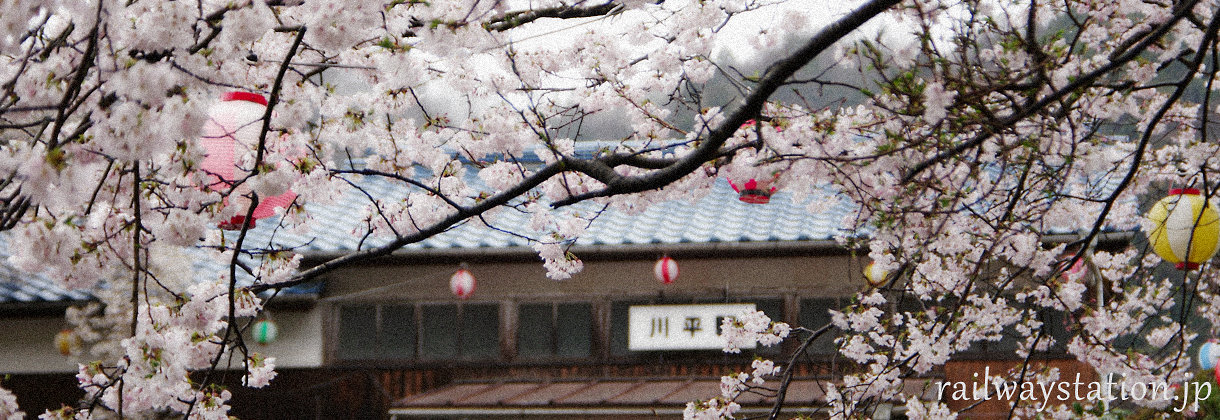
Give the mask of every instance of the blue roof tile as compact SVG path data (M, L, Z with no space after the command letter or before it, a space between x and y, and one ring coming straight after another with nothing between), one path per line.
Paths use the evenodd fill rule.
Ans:
M740 202L726 181L718 180L710 193L695 202L673 201L656 204L635 215L612 209L602 212L591 224L576 245L591 245L708 243L749 241L827 240L833 237L843 216L854 209L842 202L826 212L811 215L802 204L792 202L790 194L781 191L773 196L769 204L759 205ZM362 214L369 202L365 194L349 189L337 203L328 205L306 204L306 211L314 220L312 229L304 233L275 232L275 243L283 245L304 244L303 252L344 252L387 243L388 237L370 237L361 245L361 237L350 233L364 222L353 215ZM419 243L409 245L403 250L530 247L530 243L522 237L487 226L475 219ZM0 302L75 301L89 299L85 292L63 290L41 276L25 275L1 264L8 254L3 249L6 235L0 234ZM528 235L536 235L529 228L529 216L514 209L503 209L485 218L492 226ZM387 182L370 177L358 181L384 204L402 198L406 193ZM247 238L247 244L268 244L275 223L269 221L252 230ZM226 267L207 258L197 258L194 267L205 272L218 272ZM587 216L603 209L599 204L589 202L572 206L572 210ZM467 172L467 179L479 188L485 188L473 170Z

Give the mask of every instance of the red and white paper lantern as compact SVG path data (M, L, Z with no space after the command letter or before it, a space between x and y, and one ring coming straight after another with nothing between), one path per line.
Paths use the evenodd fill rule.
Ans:
M663 284L670 284L679 276L679 269L675 260L667 256L664 256L658 260L654 266L654 274L657 280Z
M256 147L262 126L261 120L266 110L267 101L262 95L248 92L228 92L223 95L221 101L210 108L209 117L203 128L202 144L207 153L199 167L209 175L208 188L215 191L224 191L230 188L234 182L246 175L237 169L238 148L249 149ZM236 230L241 228L248 210L249 199L245 196L251 192L247 184L242 184L226 198L225 205L237 205L237 214L228 220L220 223L219 228L227 230ZM259 197L259 201L249 225L254 228L256 220L274 215L275 209L288 207L296 197L295 193L288 191L280 195L269 197Z
M1215 380L1218 385L1220 385L1220 368L1216 368L1218 369L1214 369L1214 374Z
M450 283L450 288L453 294L459 298L465 299L472 295L476 286L476 281L470 271L464 268L460 268L451 276Z

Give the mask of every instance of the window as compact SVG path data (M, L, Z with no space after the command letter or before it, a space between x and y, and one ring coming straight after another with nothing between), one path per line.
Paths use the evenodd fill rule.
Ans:
M520 305L518 309L517 342L518 348L518 358L526 359L555 357L564 358L578 358L591 356L593 326L591 305L587 303L531 303Z
M812 330L816 330L831 322L832 318L828 310L841 308L836 298L817 298L815 299L802 299L800 307L800 314L798 320L799 326ZM806 352L811 355L821 357L835 354L837 350L834 340L838 335L836 330L832 329L815 340L806 348ZM808 335L797 335L798 339L807 339Z
M379 336L376 332L379 328L378 315L378 306L349 306L340 308L338 358L343 359L368 359L375 358L379 352L378 340Z
M499 308L497 304L386 304L382 305L352 305L339 307L338 338L336 357L341 360L416 360L429 361L452 360L486 360L499 358Z

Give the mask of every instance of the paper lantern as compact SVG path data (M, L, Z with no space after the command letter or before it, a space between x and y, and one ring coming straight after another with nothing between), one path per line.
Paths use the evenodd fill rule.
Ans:
M1217 360L1220 359L1220 344L1215 340L1210 340L1199 347L1198 357L1198 361L1201 369L1207 370L1216 368Z
M278 326L274 321L267 319L256 321L253 326L253 330L252 334L255 342L261 345L265 345L275 341L278 337Z
M70 356L78 351L82 345L82 339L71 329L64 329L55 335L54 342L56 347L62 356Z
M1154 204L1147 216L1154 226L1148 234L1148 238L1155 252L1164 260L1175 264L1178 269L1189 270L1198 268L1199 264L1211 258L1217 251L1220 234L1220 217L1215 206L1203 198L1197 189L1172 189L1168 196Z
M876 266L875 262L871 262L864 268L863 273L867 283L874 288L883 286L888 279L890 272L882 269Z
M246 92L228 92L209 110L209 118L203 128L202 144L207 153L200 167L209 177L208 188L218 192L231 188L233 183L246 175L245 171L237 168L238 147L249 149L256 147L262 126L262 118L266 110L267 101L262 95ZM225 204L237 205L237 214L230 219L219 224L220 229L236 230L241 228L250 202L246 195L250 193L248 185L243 183L226 198ZM289 191L280 195L260 198L249 225L254 228L256 220L274 215L275 209L288 207L297 195Z
M679 276L679 269L675 260L667 256L664 256L658 260L654 266L654 274L657 280L663 284L670 284Z
M1078 281L1082 279L1086 273L1085 267L1084 258L1078 258L1072 266L1062 271L1062 279L1069 282Z
M476 285L475 277L465 268L460 268L451 276L450 283L450 289L454 295L462 299L466 299L474 292Z

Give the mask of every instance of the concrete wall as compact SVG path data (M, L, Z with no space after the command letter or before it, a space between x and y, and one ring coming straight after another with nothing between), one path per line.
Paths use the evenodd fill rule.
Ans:
M68 325L62 316L40 316L36 317L16 317L0 318L0 374L57 373L77 373L77 361L61 355L54 344L55 335ZM288 368L293 367L321 367L323 345L321 312L316 310L273 311L272 315L280 330L279 340L265 346L256 344L247 336L246 340L252 351L277 358L277 366Z
M845 256L798 256L794 257L710 258L676 258L681 273L674 283L665 286L656 281L653 274L655 259L587 261L583 272L568 280L556 281L547 278L541 262L495 263L471 264L469 268L477 280L477 289L469 301L520 299L539 299L605 297L617 298L640 297L718 297L727 293L732 296L774 295L793 293L806 297L849 296L864 287L860 262ZM330 302L412 300L455 300L449 289L449 278L457 268L457 264L379 264L345 269L329 275L323 301Z
M248 331L245 340L251 352L257 352L268 357L276 357L276 367L291 368L317 367L322 365L323 358L322 311L313 309L305 311L270 311L270 315L279 328L278 340L265 345L255 343Z
M28 318L0 318L0 374L77 372L77 363L59 353L54 344L55 335L68 324L61 316L43 316Z

